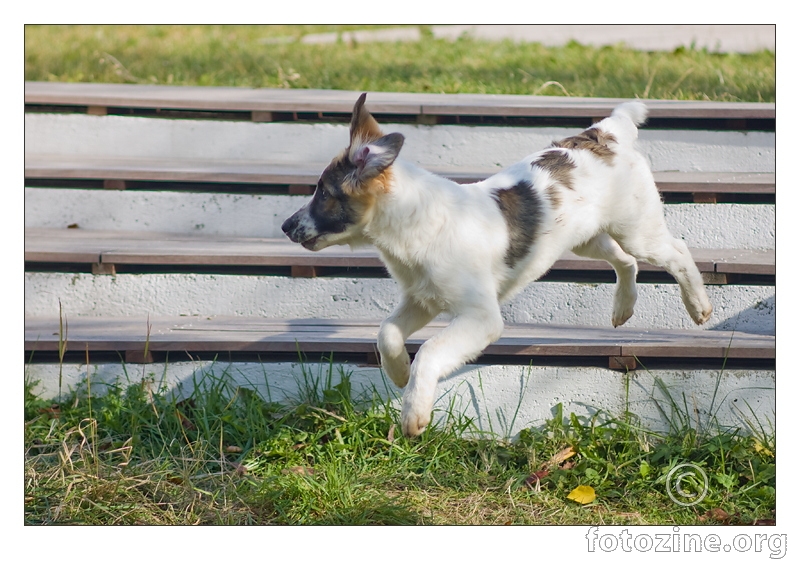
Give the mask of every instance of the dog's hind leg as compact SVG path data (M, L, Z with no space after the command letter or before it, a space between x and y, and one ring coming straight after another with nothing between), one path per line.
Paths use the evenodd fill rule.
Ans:
M617 242L606 233L602 233L585 243L571 250L577 255L595 259L607 260L616 272L617 280L612 313L612 326L617 327L623 324L633 315L635 303L637 299L636 277L638 270L636 259L624 251Z
M409 336L427 324L435 317L435 313L409 299L405 298L397 308L382 322L377 341L383 369L396 386L402 388L407 385L410 373L410 360L409 355L405 347L405 343Z
M403 434L408 437L418 436L423 431L430 421L438 381L451 373L468 361L476 357L490 344L497 340L502 334L503 326L499 305L489 306L487 301L487 306L471 308L460 311L446 328L423 344L417 353L411 368L410 382L405 390L401 416Z
M682 300L690 316L696 324L701 325L708 320L712 312L712 306L708 298L701 275L684 241L673 237L669 232L665 223L639 228L638 234L615 237L624 250L637 258L663 268L674 277L680 287Z

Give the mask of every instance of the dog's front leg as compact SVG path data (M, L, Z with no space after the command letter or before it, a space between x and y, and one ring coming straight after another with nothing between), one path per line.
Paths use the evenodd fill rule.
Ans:
M402 388L407 385L410 373L410 360L409 355L405 347L405 343L409 336L430 322L435 316L434 312L408 298L404 298L401 303L381 325L378 337L378 345L383 369L396 386Z
M411 368L410 381L404 393L401 419L404 436L411 437L421 434L430 421L438 381L451 373L468 361L476 357L490 344L500 338L503 328L503 323L498 304L490 308L475 308L458 314L446 328L423 344L417 353Z

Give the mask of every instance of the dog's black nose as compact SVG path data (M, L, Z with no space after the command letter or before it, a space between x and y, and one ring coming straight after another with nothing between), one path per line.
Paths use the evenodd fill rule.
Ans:
M286 219L282 225L281 229L287 236L291 236L291 232L297 227L297 222L294 217L290 217Z

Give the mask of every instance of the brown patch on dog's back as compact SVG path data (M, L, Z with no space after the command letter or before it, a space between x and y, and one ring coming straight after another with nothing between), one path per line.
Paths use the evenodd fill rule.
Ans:
M562 197L560 191L556 185L551 184L545 187L544 192L548 199L553 209L557 210L561 207L562 203Z
M573 181L572 171L577 167L567 153L560 151L552 150L543 152L536 160L532 161L532 166L537 166L548 171L552 178L566 188L572 189Z
M529 183L523 181L510 188L494 190L493 196L506 222L509 236L509 242L505 257L505 262L508 267L512 268L527 255L534 240L540 228L542 213L540 197Z
M605 132L595 127L592 127L577 135L569 137L559 141L555 141L551 144L556 148L575 149L583 149L589 151L605 162L609 164L613 161L614 152L609 146L610 143L616 143L616 139L613 134Z

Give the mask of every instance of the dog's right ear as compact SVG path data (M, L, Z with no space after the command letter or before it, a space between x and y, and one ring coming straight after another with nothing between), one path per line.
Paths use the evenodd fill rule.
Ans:
M382 137L383 134L377 122L374 118L364 106L367 94L363 93L358 99L354 107L350 127L350 143L351 147L356 147L364 143L374 141Z

